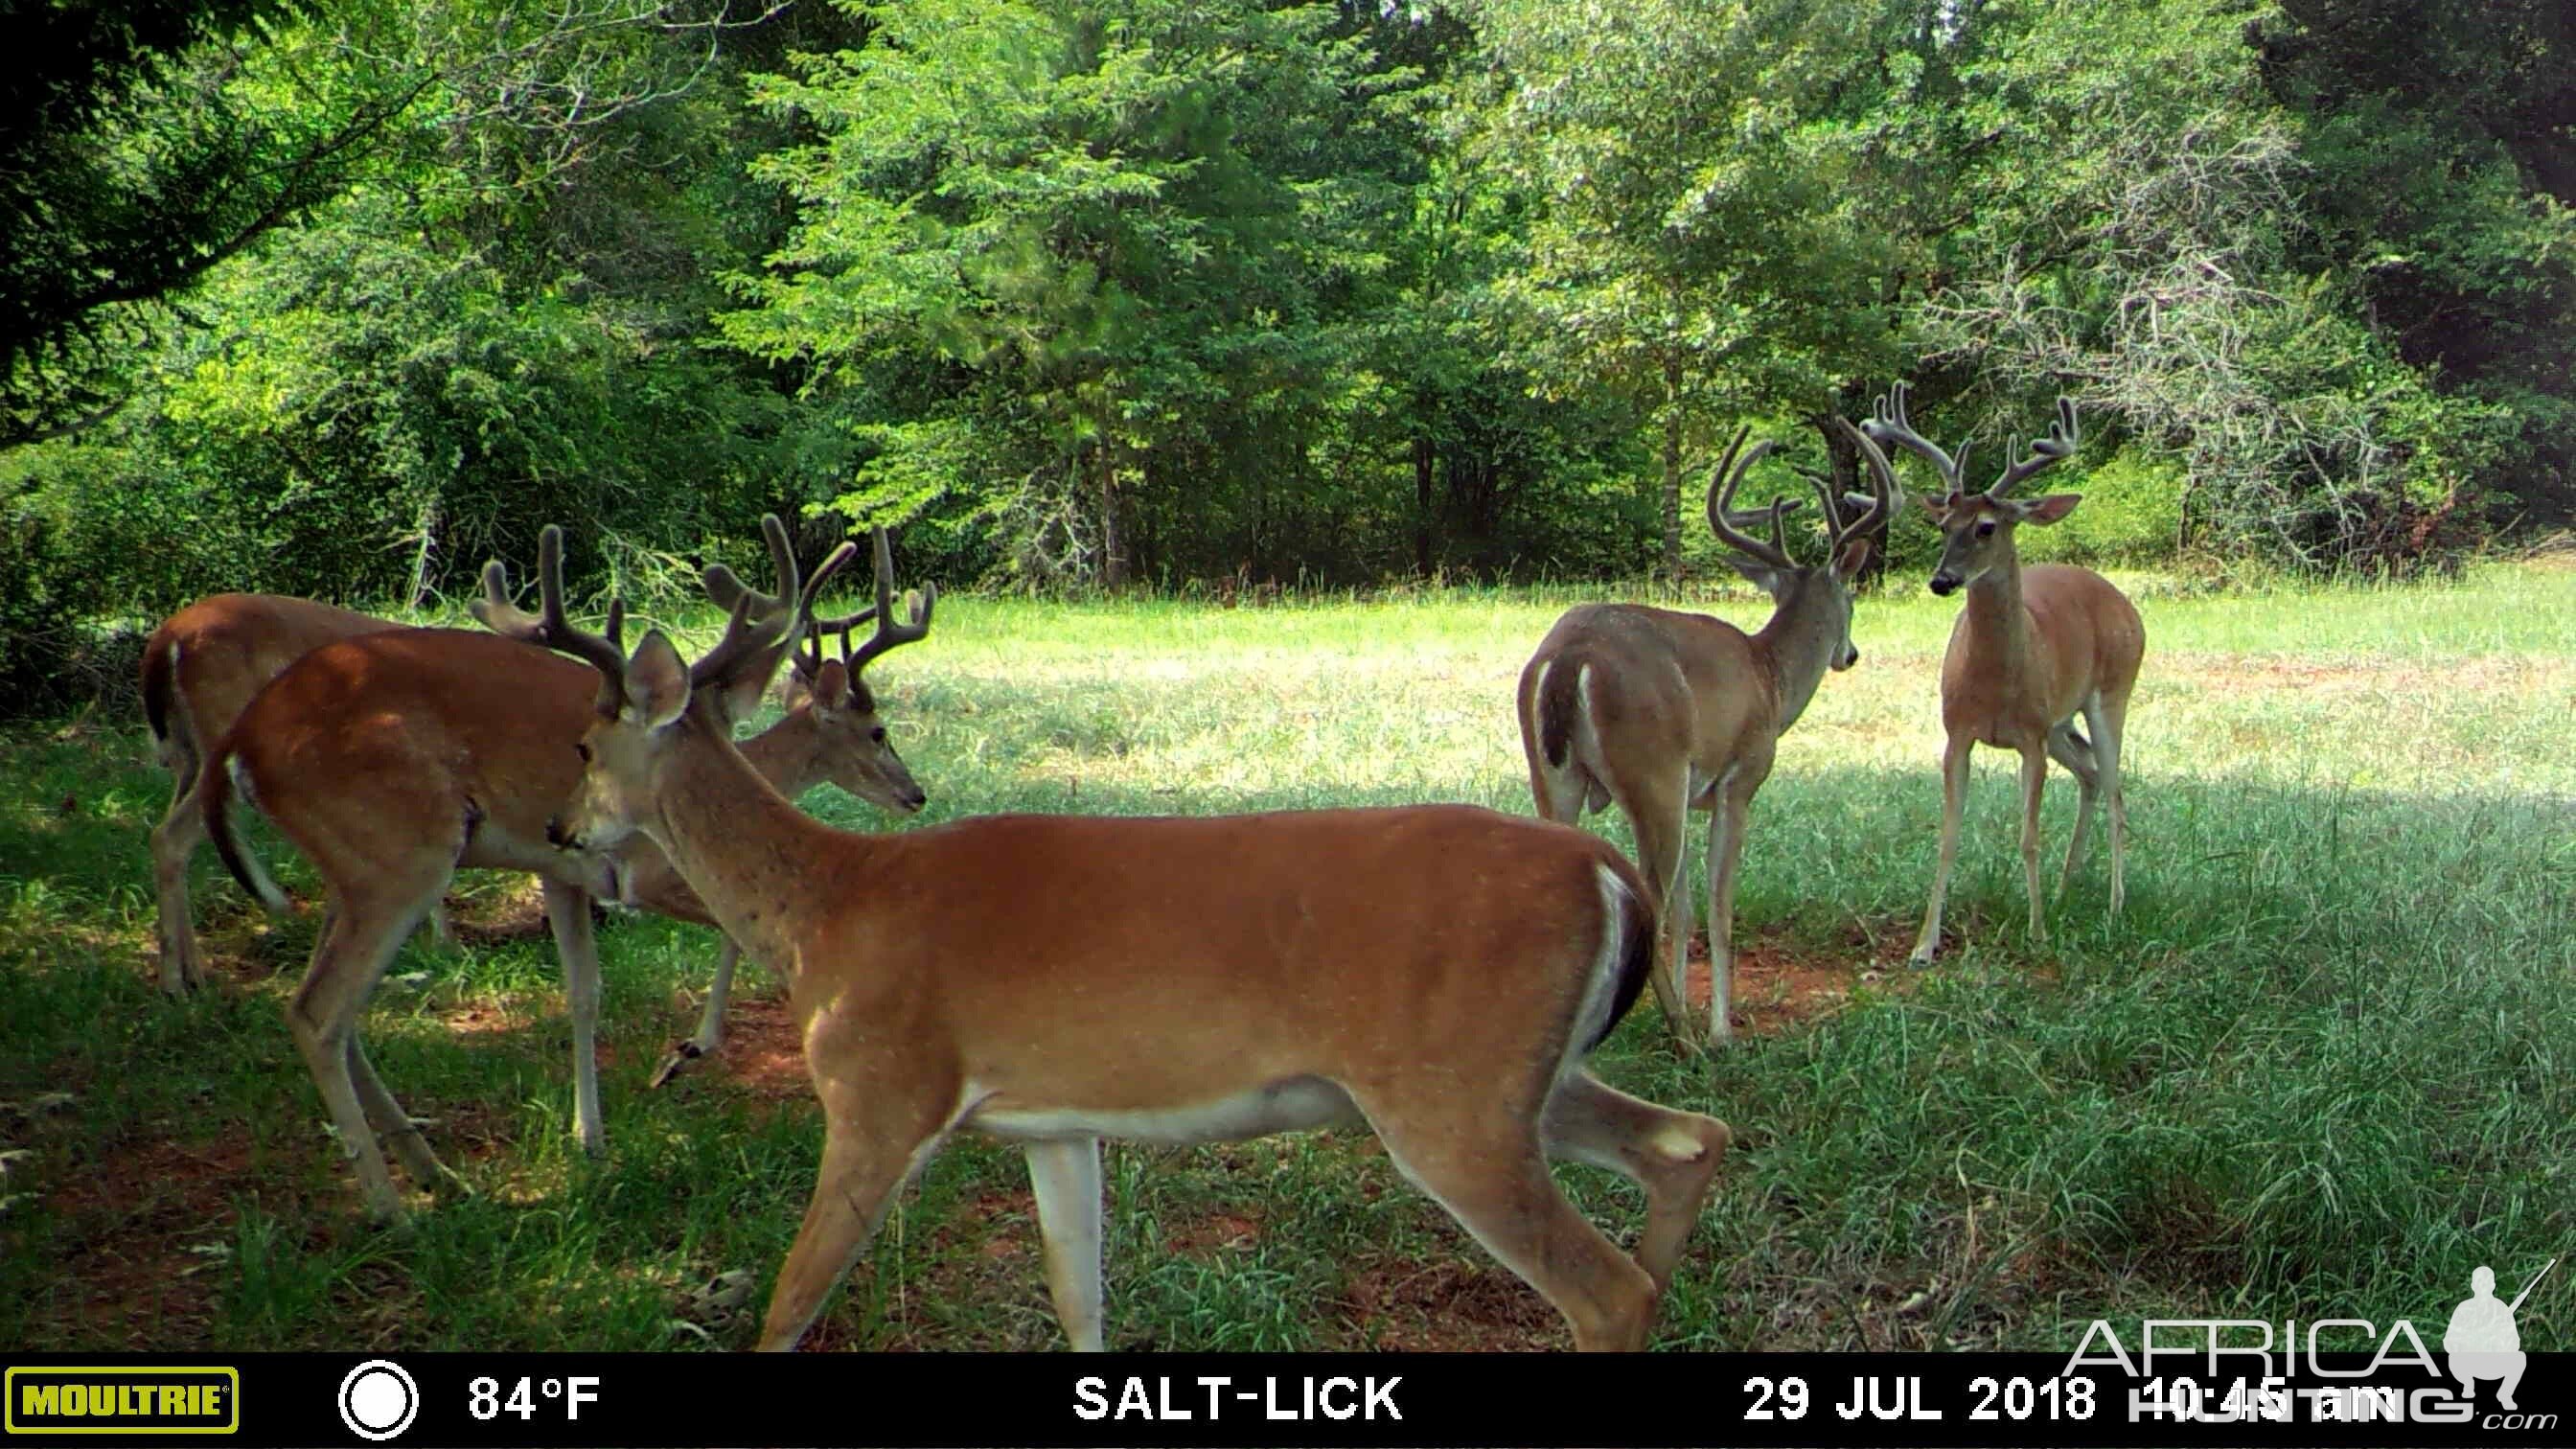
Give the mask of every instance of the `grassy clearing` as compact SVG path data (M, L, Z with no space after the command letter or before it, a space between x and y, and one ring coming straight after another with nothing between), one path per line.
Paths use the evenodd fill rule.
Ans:
M1763 1033L1709 1065L1672 1057L1645 1005L1601 1055L1611 1081L1734 1122L1743 1138L1663 1316L1662 1345L1700 1348L2067 1347L2091 1317L2442 1318L2481 1262L2517 1287L2576 1230L2576 813L2576 572L2516 566L2436 589L2199 596L2134 579L2151 645L2129 739L2133 842L2128 913L2106 923L2100 853L2055 909L2049 949L2025 943L2008 762L1982 752L1950 922L1966 943L1925 974L1896 969L1928 881L1938 807L1935 669L1954 606L1910 590L1862 604L1859 669L1828 679L1756 807L1739 910L1755 954L1741 989ZM152 993L146 831L167 799L136 724L95 720L0 741L0 1144L12 1150L0 1213L0 1341L53 1346L742 1347L802 1209L820 1136L771 987L756 978L725 1056L658 1094L641 1081L702 990L712 938L656 920L606 930L608 1163L570 1149L567 1032L552 951L514 881L472 881L465 914L492 927L456 954L409 946L368 1022L377 1064L480 1194L429 1212L408 1239L366 1230L280 1018L314 925L261 919L206 859L198 893L221 984L181 1004ZM889 659L879 692L940 818L1003 809L1146 813L1458 798L1526 811L1510 683L1571 590L1300 603L1266 609L944 600L934 640ZM1166 1348L1524 1347L1563 1343L1554 1315L1409 1189L1363 1137L1323 1134L1192 1151L1111 1150L1112 1342ZM1016 1154L968 1142L933 1166L813 1340L840 1347L1053 1348L1028 1194ZM1639 1204L1621 1182L1571 1167L1563 1175L1613 1232L1633 1232ZM2576 1300L2557 1274L2522 1309L2527 1343L2563 1343ZM755 1275L751 1305L728 1315L688 1294L734 1268ZM848 798L820 791L808 807L848 825L877 823ZM258 845L295 889L311 874L265 833ZM2053 783L2046 828L2062 842L2074 803ZM1741 592L1702 605L1747 622L1759 612Z

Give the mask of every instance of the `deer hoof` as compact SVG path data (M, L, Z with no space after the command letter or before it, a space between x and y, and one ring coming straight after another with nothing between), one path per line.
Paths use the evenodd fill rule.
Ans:
M649 1087L657 1089L665 1085L682 1071L691 1062L704 1054L693 1040L681 1040L664 1058L650 1080Z

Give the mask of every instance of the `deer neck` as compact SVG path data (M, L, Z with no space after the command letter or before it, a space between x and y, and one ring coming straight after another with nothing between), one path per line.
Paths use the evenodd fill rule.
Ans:
M801 882L821 857L865 838L834 830L806 815L720 731L692 713L676 727L692 733L677 742L657 771L652 811L638 822L724 931L753 958L794 980L804 963L786 903L816 898Z
M2016 689L2025 686L2036 665L2027 611L2024 606L2021 570L2016 552L2007 552L2001 561L1976 578L1965 592L1964 619L1977 645L1977 654L1984 667Z
M1830 590L1816 579L1803 580L1752 640L1754 655L1769 676L1778 712L1778 729L1785 732L1802 715L1828 670L1840 641L1837 624L1829 607Z
M794 710L754 737L736 742L736 749L753 770L792 801L825 780L819 743L809 709Z

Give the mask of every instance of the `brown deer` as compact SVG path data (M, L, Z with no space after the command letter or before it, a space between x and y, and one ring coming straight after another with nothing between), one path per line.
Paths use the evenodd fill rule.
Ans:
M174 777L173 803L151 835L157 901L161 988L174 995L203 983L205 971L193 925L188 876L190 862L206 834L196 786L205 755L265 684L312 648L345 638L407 627L388 620L304 599L262 594L228 593L207 597L172 614L148 638L141 661L140 692L158 760ZM286 910L286 896L236 840L244 887L272 913ZM432 925L443 940L447 934L443 911L432 910Z
M2078 506L2079 493L2012 499L2009 491L2072 454L2081 441L2074 402L2061 397L2052 429L1981 494L1966 491L1967 447L1955 460L1915 431L1907 418L1908 389L1898 383L1865 427L1872 437L1901 444L1931 463L1945 486L1941 497L1921 500L1945 541L1929 585L1936 595L1968 594L1946 650L1942 675L1944 805L1936 874L1912 960L1927 963L1937 952L1944 899L1955 859L1973 748L1979 743L2020 752L2023 811L2020 840L2033 942L2046 941L2040 881L2039 810L2050 757L2066 767L2079 784L2078 814L2057 887L2062 891L2083 849L2098 796L2107 800L2110 842L2110 915L2122 908L2125 816L2120 760L2126 713L2143 658L2144 626L2130 601L2098 573L2074 565L2020 565L2014 539L2018 525L2054 525ZM2089 740L2072 722L2080 711L2091 729Z
M1204 818L981 817L888 836L836 830L798 812L732 746L722 699L757 662L771 632L739 609L721 642L691 668L657 630L628 657L615 638L575 631L547 589L547 640L601 671L580 786L549 834L573 851L612 850L638 832L661 848L730 934L784 973L826 1126L818 1185L769 1304L760 1347L791 1349L874 1233L895 1193L961 1128L1023 1144L1031 1162L1052 1294L1076 1348L1099 1349L1100 1138L1182 1145L1365 1121L1398 1167L1567 1317L1579 1349L1638 1349L1730 1138L1724 1124L1615 1093L1582 1064L1637 994L1653 953L1650 902L1638 873L1609 844L1578 830L1467 806L1352 809ZM1623 1171L1647 1189L1647 1225L1633 1260L1583 1219L1549 1174L1551 1156Z
M806 620L807 641L792 655L779 693L788 703L780 722L737 745L756 770L792 799L824 782L899 816L914 814L928 799L894 749L863 670L890 649L927 637L937 590L912 597L913 624L894 624L891 557L882 529L876 539L876 604L837 618ZM716 923L659 852L648 847L626 853L622 904L710 927ZM652 1088L664 1085L687 1065L717 1050L741 949L725 935L697 1031L674 1044L649 1081ZM485 599L473 607L477 617L496 632L532 642L539 620L510 604L498 562L485 568ZM711 599L729 611L745 591L730 571L719 565L708 568L705 581ZM854 651L851 631L873 619L877 630ZM824 639L838 634L838 659L825 656Z
M1851 584L1867 563L1870 527L1902 505L1892 469L1879 448L1845 420L1836 419L1870 466L1872 494L1842 496L1816 479L1830 535L1825 563L1801 566L1788 553L1781 521L1797 500L1778 500L1765 512L1738 515L1731 507L1737 486L1773 443L1743 447L1749 429L1740 429L1711 477L1706 516L1735 567L1775 601L1771 618L1755 635L1712 616L1629 604L1590 604L1570 609L1547 635L1519 678L1518 716L1534 796L1541 816L1569 824L1615 800L1630 822L1667 943L1654 983L1669 1028L1689 1041L1683 982L1694 905L1682 881L1688 810L1709 811L1710 1043L1731 1037L1732 899L1750 802L1772 769L1779 737L1799 718L1827 670L1849 669L1859 658L1850 638ZM1767 516L1769 542L1744 531Z
M197 789L219 853L238 878L245 873L224 822L235 771L261 809L313 864L325 883L325 911L312 962L286 1013L375 1215L396 1220L402 1210L378 1142L385 1135L422 1186L455 1183L366 1061L356 1029L367 998L398 945L462 868L517 869L540 876L550 925L565 963L573 1026L578 1140L591 1153L603 1149L594 1046L599 984L589 900L617 898L705 921L645 850L623 858L566 854L545 841L544 824L580 778L575 751L598 680L582 665L496 633L431 628L365 635L328 644L300 658L256 697L207 758ZM874 712L844 686L860 658L819 668L815 707L835 696L843 705L825 721L804 705L753 745L771 767L808 776L821 770L888 808L917 809L922 794L886 744ZM753 704L791 641L807 629L784 526L763 520L784 588L776 598L748 591L723 570L710 570L709 593L762 618L775 638L739 670L720 706L730 711ZM514 629L525 616L487 595L475 608L495 629ZM825 729L865 747L828 745Z

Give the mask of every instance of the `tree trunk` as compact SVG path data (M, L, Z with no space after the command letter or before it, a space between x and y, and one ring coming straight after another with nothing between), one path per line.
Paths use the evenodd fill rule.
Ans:
M1678 352L1667 355L1664 365L1663 445L1660 507L1662 527L1661 574L1668 583L1679 583L1681 576L1681 541L1680 510L1682 419L1680 403L1682 367Z
M442 511L436 498L422 504L417 521L418 543L407 593L407 605L414 610L425 608L430 601L431 591L432 562L437 550L438 533L443 520Z
M1434 484L1436 459L1436 448L1426 428L1413 439L1416 514L1414 526L1415 572L1426 579L1432 573Z
M1101 554L1100 577L1103 588L1111 592L1123 591L1128 581L1128 563L1125 540L1119 518L1120 498L1114 445L1105 427L1096 448L1097 483L1100 518Z
M1829 463L1829 482L1838 499L1856 493L1868 493L1872 489L1862 480L1859 453L1836 425L1832 414L1817 414L1809 420L1825 439ZM1883 574L1887 565L1887 551L1894 517L1882 516L1865 535L1873 545L1860 577L1861 581L1874 580Z

